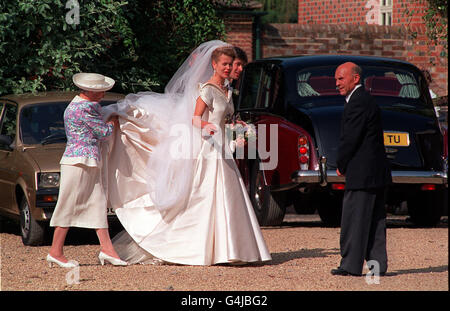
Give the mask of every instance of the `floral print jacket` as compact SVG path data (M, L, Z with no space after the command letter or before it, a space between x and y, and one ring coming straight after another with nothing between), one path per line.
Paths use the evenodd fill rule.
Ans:
M60 164L76 164L81 163L90 166L97 166L101 159L99 142L105 139L112 134L114 126L103 121L100 111L101 107L99 103L85 100L77 95L67 107L64 113L64 121L67 140L66 148Z

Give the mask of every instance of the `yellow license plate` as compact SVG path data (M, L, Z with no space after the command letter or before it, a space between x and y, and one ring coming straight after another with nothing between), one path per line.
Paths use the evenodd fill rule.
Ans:
M385 146L410 146L409 133L401 132L384 132L384 142Z

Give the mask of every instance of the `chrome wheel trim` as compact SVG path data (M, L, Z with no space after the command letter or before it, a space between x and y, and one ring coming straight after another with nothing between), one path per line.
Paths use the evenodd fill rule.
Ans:
M31 217L30 212L27 201L21 211L21 231L22 237L26 239L28 237L30 230Z
M255 195L254 196L258 211L262 211L262 209L264 202L264 197L263 193L264 189L264 177L262 172L260 171L258 171L256 179Z

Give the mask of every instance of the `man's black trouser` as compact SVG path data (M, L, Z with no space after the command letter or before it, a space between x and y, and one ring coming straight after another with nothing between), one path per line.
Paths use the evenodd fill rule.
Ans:
M344 195L340 239L341 256L342 256L340 267L345 270L353 274L362 274L364 261L375 260L379 263L379 272L383 273L387 271L386 231L385 188L376 188L378 189L354 190L346 190Z

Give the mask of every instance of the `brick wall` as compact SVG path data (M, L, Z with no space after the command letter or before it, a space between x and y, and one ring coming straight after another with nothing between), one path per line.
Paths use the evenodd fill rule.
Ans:
M355 24L360 25L367 24L367 16L370 21L371 14L376 14L375 19L378 20L378 12L376 6L381 2L378 0L299 0L298 7L298 24L308 24L312 23L319 24ZM392 26L404 26L408 25L412 26L419 25L423 25L422 17L427 4L420 2L416 0L392 0ZM414 15L410 17L405 14L406 9L414 11Z
M393 0L393 26L368 25L364 19L368 9L364 7L368 0L300 0L299 5L299 24L269 24L263 26L261 42L262 52L262 57L293 55L338 54L370 55L394 58L408 61L420 68L429 70L433 79L431 87L436 94L443 96L448 94L448 57L441 57L442 47L435 47L425 35L426 30L422 20L424 6L409 0ZM227 41L244 49L252 61L254 55L252 17L241 15L230 15L226 17ZM406 7L410 10L414 10L414 17L408 17L404 13ZM313 17L313 22L308 24L303 16ZM412 36L413 31L417 33L417 38Z
M412 27L423 27L424 23L422 18L424 14L426 8L426 4L422 3L412 0L393 0L393 25L400 25ZM404 13L406 9L415 13L411 16L408 16Z
M253 52L254 48L253 39L253 17L248 15L229 14L224 17L226 29L227 29L227 42L231 44L239 47L244 50L247 54L249 61L253 60Z
M416 28L423 34L414 39L405 27L394 26L335 24L313 24L309 25L293 24L269 24L264 26L262 38L262 57L297 55L336 54L370 55L375 56L394 58L408 61L420 68L428 69L434 81L430 86L438 96L448 95L448 58L440 56L442 49L432 45L424 34L425 28Z
M365 16L367 11L364 7L367 0L300 0L298 6L298 24L305 24L311 23L322 24L331 24L346 23L359 24L366 23Z

